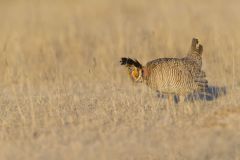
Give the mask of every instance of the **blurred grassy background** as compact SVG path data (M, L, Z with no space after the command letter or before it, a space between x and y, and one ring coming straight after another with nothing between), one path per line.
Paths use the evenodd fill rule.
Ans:
M240 155L239 127L240 102L239 104L240 73L240 16L239 12L240 2L236 0L204 0L200 1L184 0L180 1L174 0L123 0L119 1L107 0L88 0L74 1L55 0L49 1L43 0L13 0L7 1L1 0L0 5L0 17L1 21L0 30L0 101L1 105L0 118L0 156L5 159L123 159L239 159ZM120 57L125 56L136 58L143 64L150 60L161 57L181 57L186 55L193 37L199 38L204 47L203 60L203 66L211 86L227 87L227 95L211 102L197 102L178 107L166 106L164 102L156 98L154 93L139 85L133 87L123 68L119 64Z
M118 69L118 59L122 56L129 56L136 57L144 63L152 59L160 57L180 57L185 55L189 47L192 37L198 37L204 46L204 68L206 68L210 82L223 85L239 85L240 81L238 75L236 74L239 70L239 51L238 46L240 41L238 31L240 23L238 8L239 6L238 1L232 1L228 2L222 1L203 1L199 2L186 0L179 2L173 0L167 1L116 1L106 0L96 1L92 0L88 1L81 1L7 1L1 2L1 16L0 41L2 45L1 58L1 81L5 83L19 83L27 79L34 82L41 81L55 81L59 75L70 79L69 76L76 79L78 81L82 81L85 76L88 81L89 71L96 71L93 77L115 81L123 76Z

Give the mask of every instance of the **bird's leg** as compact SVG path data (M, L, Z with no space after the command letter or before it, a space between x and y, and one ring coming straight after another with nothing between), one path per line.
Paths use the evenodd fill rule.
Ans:
M186 96L182 95L177 96L179 97L178 103L180 104L184 103L185 99L185 97Z
M162 98L161 95L160 91L158 90L156 90L157 96L158 98Z
M174 95L170 94L168 96L168 105L171 106L174 104Z

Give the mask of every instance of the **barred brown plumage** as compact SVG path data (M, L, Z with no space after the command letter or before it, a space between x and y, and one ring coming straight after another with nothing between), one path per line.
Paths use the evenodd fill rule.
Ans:
M193 38L190 50L185 58L160 58L149 62L143 67L136 59L134 60L130 58L121 58L121 65L125 65L128 67L130 76L134 82L144 82L148 86L153 89L159 91L164 94L172 95L185 96L191 93L195 92L204 91L208 86L208 82L206 79L206 75L202 68L202 56L203 48L201 44L198 45L198 40L195 38Z

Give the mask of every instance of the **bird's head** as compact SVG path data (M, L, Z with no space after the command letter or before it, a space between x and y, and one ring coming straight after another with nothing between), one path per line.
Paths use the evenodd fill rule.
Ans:
M128 70L130 77L133 81L134 82L143 82L144 78L144 70L145 70L144 68L136 59L134 60L130 58L126 58L125 57L121 58L121 62L120 60L121 65L125 65L128 69Z

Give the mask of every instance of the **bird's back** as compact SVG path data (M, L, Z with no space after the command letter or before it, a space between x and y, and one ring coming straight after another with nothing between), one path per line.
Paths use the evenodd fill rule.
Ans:
M194 69L193 70L194 65L191 61L187 61L183 59L175 58L161 58L148 62L146 66L150 73L146 80L147 85L154 89L158 90L163 93L182 94L184 94L199 90L203 87L197 80L198 80L197 75L193 73Z

